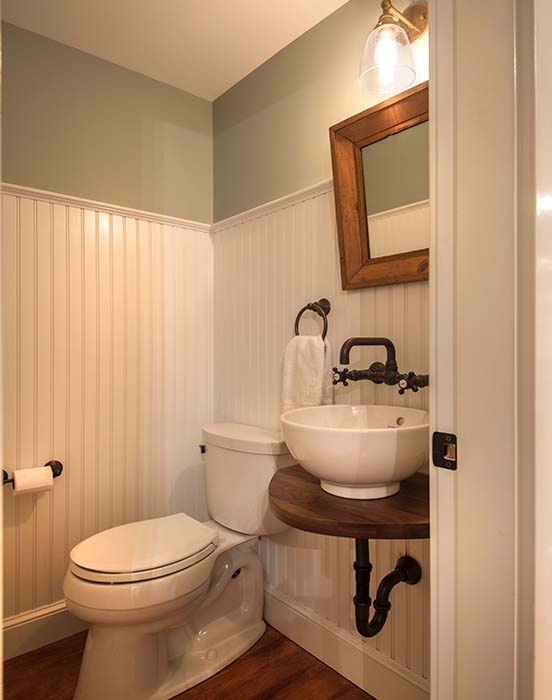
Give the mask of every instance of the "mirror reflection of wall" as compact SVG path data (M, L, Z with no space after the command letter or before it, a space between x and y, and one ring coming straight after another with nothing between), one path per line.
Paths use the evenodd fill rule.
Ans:
M429 139L428 123L427 121L364 147L362 153L365 199L368 228L370 259L427 248L429 244Z

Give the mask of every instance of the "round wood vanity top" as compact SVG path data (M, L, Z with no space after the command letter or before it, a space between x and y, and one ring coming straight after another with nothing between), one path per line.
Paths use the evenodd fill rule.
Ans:
M386 498L371 500L357 500L338 497L325 492L321 489L319 480L297 465L278 470L272 478L269 488L269 499L272 510L282 522L299 529L320 534L363 539L420 539L429 537L429 477L419 473L402 482L398 493Z

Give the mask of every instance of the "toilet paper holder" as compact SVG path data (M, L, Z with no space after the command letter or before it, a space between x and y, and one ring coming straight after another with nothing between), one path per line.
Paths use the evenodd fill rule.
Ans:
M60 461L56 460L51 460L44 464L43 466L51 468L53 476L53 478L59 477L63 471L63 465ZM11 483L14 487L14 481L13 477L9 478L8 472L6 470L2 470L3 476L3 485L9 484Z

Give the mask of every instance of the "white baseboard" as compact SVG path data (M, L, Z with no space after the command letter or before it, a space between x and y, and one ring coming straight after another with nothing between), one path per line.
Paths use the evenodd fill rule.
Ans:
M63 600L53 604L45 606L17 615L5 619L3 624L4 636L3 648L5 660L12 658L70 636L86 629L87 625L73 616L67 610Z
M333 669L379 700L429 700L429 683L380 653L376 650L363 646L362 641L278 591L267 586L265 593L264 617L268 623ZM8 618L4 622L4 660L12 658L70 636L86 629L86 624L76 618L67 611L64 601L59 602Z
M265 589L264 617L268 623L316 657L371 695L380 700L429 700L429 682L399 665L376 650L366 647L352 635L268 585Z

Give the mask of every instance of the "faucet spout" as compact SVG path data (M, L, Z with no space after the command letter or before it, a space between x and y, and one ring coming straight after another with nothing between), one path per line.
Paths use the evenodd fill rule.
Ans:
M386 338L376 337L372 338L368 337L353 337L345 341L342 346L340 353L340 364L345 365L350 363L350 352L353 347L358 346L382 346L386 348L387 352L386 371L396 371L397 369L395 346L391 340Z

